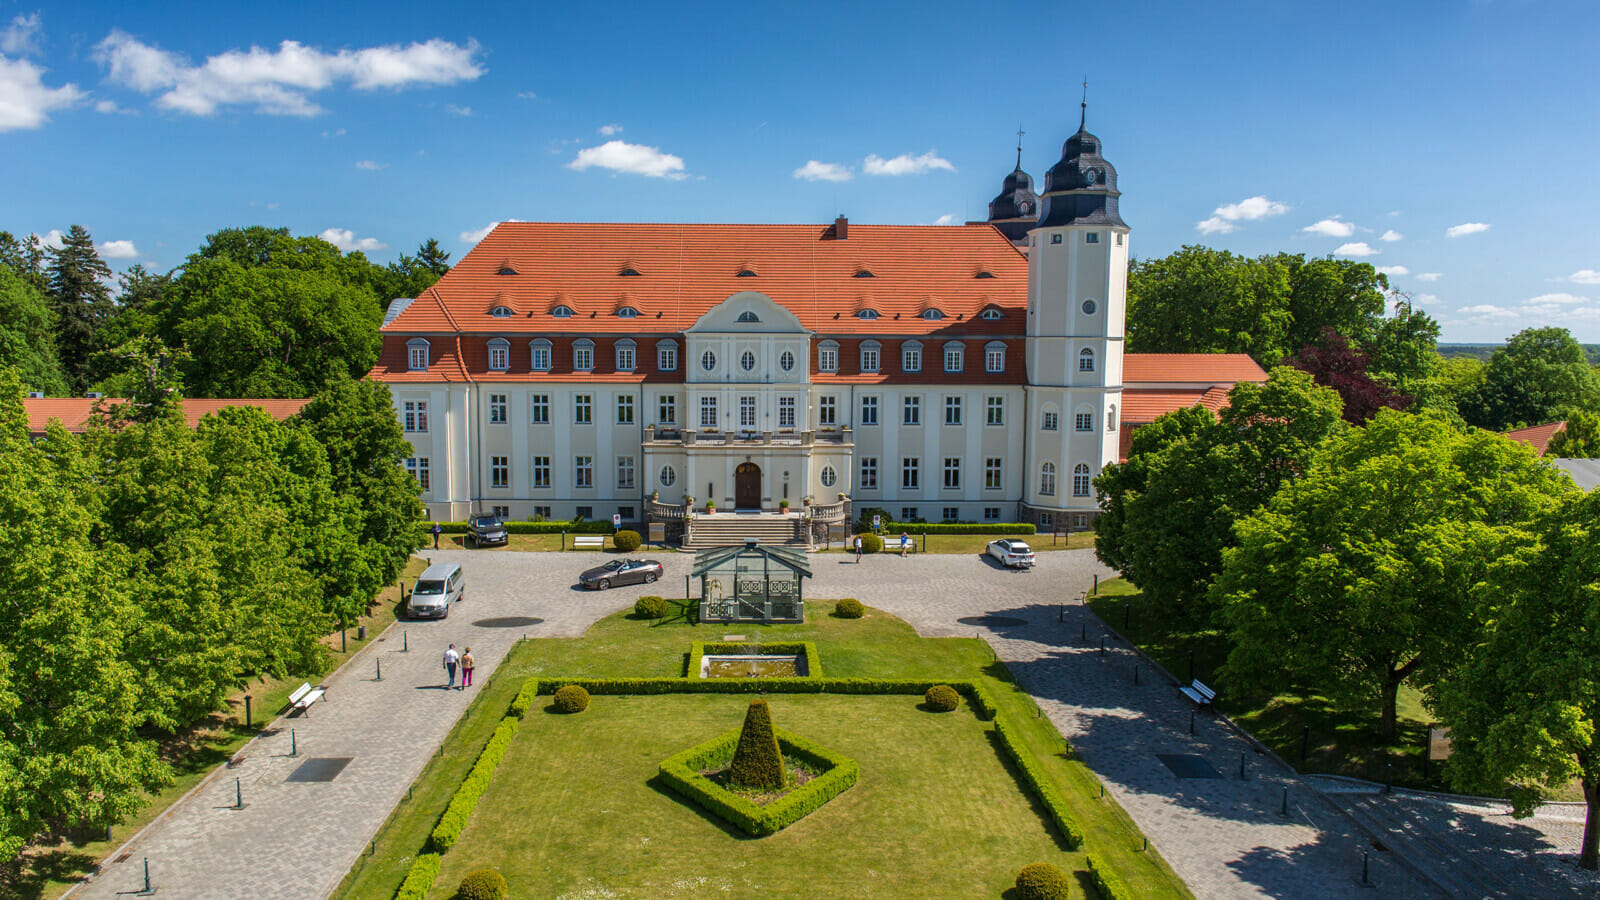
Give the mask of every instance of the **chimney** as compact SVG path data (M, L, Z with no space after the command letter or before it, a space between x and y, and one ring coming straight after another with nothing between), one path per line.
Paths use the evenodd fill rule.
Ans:
M99 399L103 398L103 394L100 392L89 392L84 396L88 399Z
M848 219L842 214L836 218L833 228L834 233L832 237L836 240L847 240Z
M28 398L33 399L40 399L44 398L45 394L41 391L30 391L28 394Z

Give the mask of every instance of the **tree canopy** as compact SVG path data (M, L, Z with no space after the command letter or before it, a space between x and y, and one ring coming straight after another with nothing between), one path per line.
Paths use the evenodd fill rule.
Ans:
M62 238L62 247L47 250L49 287L57 318L57 343L62 365L75 391L81 391L88 383L90 360L96 348L99 331L115 314L110 287L111 271L98 254L91 235L82 226L73 224Z
M53 395L65 394L70 388L57 354L55 338L56 318L49 299L33 282L17 274L6 265L0 263L0 367L9 367L15 370L26 389Z
M1568 414L1565 427L1554 435L1549 442L1546 455L1557 458L1600 458L1600 413L1575 411Z
M1582 347L1564 327L1529 328L1508 339L1506 346L1495 351L1484 370L1483 381L1461 403L1461 414L1470 423L1493 431L1559 420L1572 410L1600 411L1600 378L1590 365Z

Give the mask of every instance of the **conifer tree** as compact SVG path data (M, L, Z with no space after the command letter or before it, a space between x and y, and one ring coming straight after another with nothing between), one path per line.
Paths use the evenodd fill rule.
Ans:
M57 343L62 365L74 390L81 391L88 383L90 360L100 328L110 319L114 311L109 284L112 272L97 253L91 234L80 225L72 225L63 239L63 247L49 250L48 272L50 292L57 316Z
M778 789L784 786L786 778L785 764L772 724L769 707L762 697L751 701L730 767L729 776L733 783L747 788Z

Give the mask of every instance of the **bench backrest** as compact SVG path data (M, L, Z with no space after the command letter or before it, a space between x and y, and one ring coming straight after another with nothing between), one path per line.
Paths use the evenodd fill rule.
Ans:
M308 682L303 684L291 694L289 700L291 704L297 702L313 689Z
M1209 698L1214 698L1216 694L1215 690L1209 687L1197 679L1194 679L1191 685L1196 691Z
M605 540L603 536L578 536L574 538L574 546L603 546Z

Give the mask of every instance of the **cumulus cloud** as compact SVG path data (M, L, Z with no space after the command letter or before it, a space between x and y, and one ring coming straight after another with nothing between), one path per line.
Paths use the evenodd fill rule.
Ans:
M568 164L568 168L580 171L593 167L608 169L617 172L680 180L688 176L684 171L684 161L678 156L661 152L658 148L612 140L598 146L580 150L576 158Z
M1333 251L1333 255L1358 258L1375 255L1382 252L1364 242L1352 242L1343 244Z
M1536 296L1524 302L1528 305L1542 306L1557 305L1566 305L1589 302L1589 298L1564 292L1559 292Z
M374 238L368 237L357 239L351 229L328 228L319 235L320 238L343 251L361 251L368 252L386 249L387 245Z
M366 171L378 171L388 167L389 163L382 163L372 160L360 160L355 165L356 168Z
M13 56L39 55L42 51L38 40L41 30L41 19L38 11L28 15L17 15L0 35L0 52Z
M1409 269L1403 265L1394 265L1392 266L1383 266L1377 267L1377 271L1388 276L1405 276L1410 274Z
M794 178L810 181L818 181L841 182L850 180L853 176L849 167L833 163L826 163L815 160L809 160L805 165L794 170L792 174Z
M51 229L42 235L34 234L30 236L42 246L51 249L61 249L64 245L64 233L58 229Z
M147 44L120 30L115 30L95 47L95 59L108 70L108 79L142 93L158 95L154 103L162 109L204 116L230 106L245 106L265 114L311 116L324 112L308 95L344 82L360 90L399 89L419 85L445 85L476 79L484 73L476 40L460 45L440 39L327 53L294 41L283 41L275 51L253 46L247 51L229 50L194 66L181 55Z
M958 224L958 220L956 216L952 214L945 214L938 217L933 224L937 226L948 226Z
M604 125L597 129L598 133L604 136L613 136L620 133L625 129L619 124L612 123Z
M88 96L74 84L68 83L58 87L48 87L41 81L45 70L23 59L12 60L0 56L0 132L14 130L39 128L48 121L50 112L74 106Z
M447 104L444 108L447 113L462 117L470 117L474 114L471 106L459 106L455 104Z
M1385 242L1397 242L1403 240L1403 234L1392 229L1388 229L1382 234L1379 239Z
M1285 204L1270 200L1261 194L1236 203L1224 205L1215 209L1211 217L1198 223L1195 227L1203 234L1228 234L1237 230L1237 221L1251 221L1284 214L1291 208Z
M1485 232L1491 228L1491 224L1475 222L1470 222L1449 227L1447 230L1447 237L1454 238Z
M1354 224L1342 221L1339 216L1324 219L1300 229L1304 232L1312 233L1330 237L1349 237L1355 232Z
M476 244L485 238L495 227L504 222L515 222L519 219L505 219L491 222L480 229L464 231L459 234L460 241L467 244Z
M1600 272L1593 269L1582 269L1568 276L1567 280L1573 283L1589 285L1600 285Z
M1501 319L1516 318L1520 315L1516 310L1489 304L1480 304L1461 308L1458 312L1469 315L1493 319Z
M1419 273L1416 277L1417 280L1423 282L1436 282L1442 277L1442 273L1434 272L1428 272L1426 273Z
M930 151L919 156L905 154L889 159L885 159L870 153L863 162L863 170L867 175L883 176L920 175L937 169L955 172L955 167L949 161L937 156L936 151Z
M129 259L136 258L139 254L133 242L128 240L116 240L103 242L98 245L98 251L101 256L108 259Z

